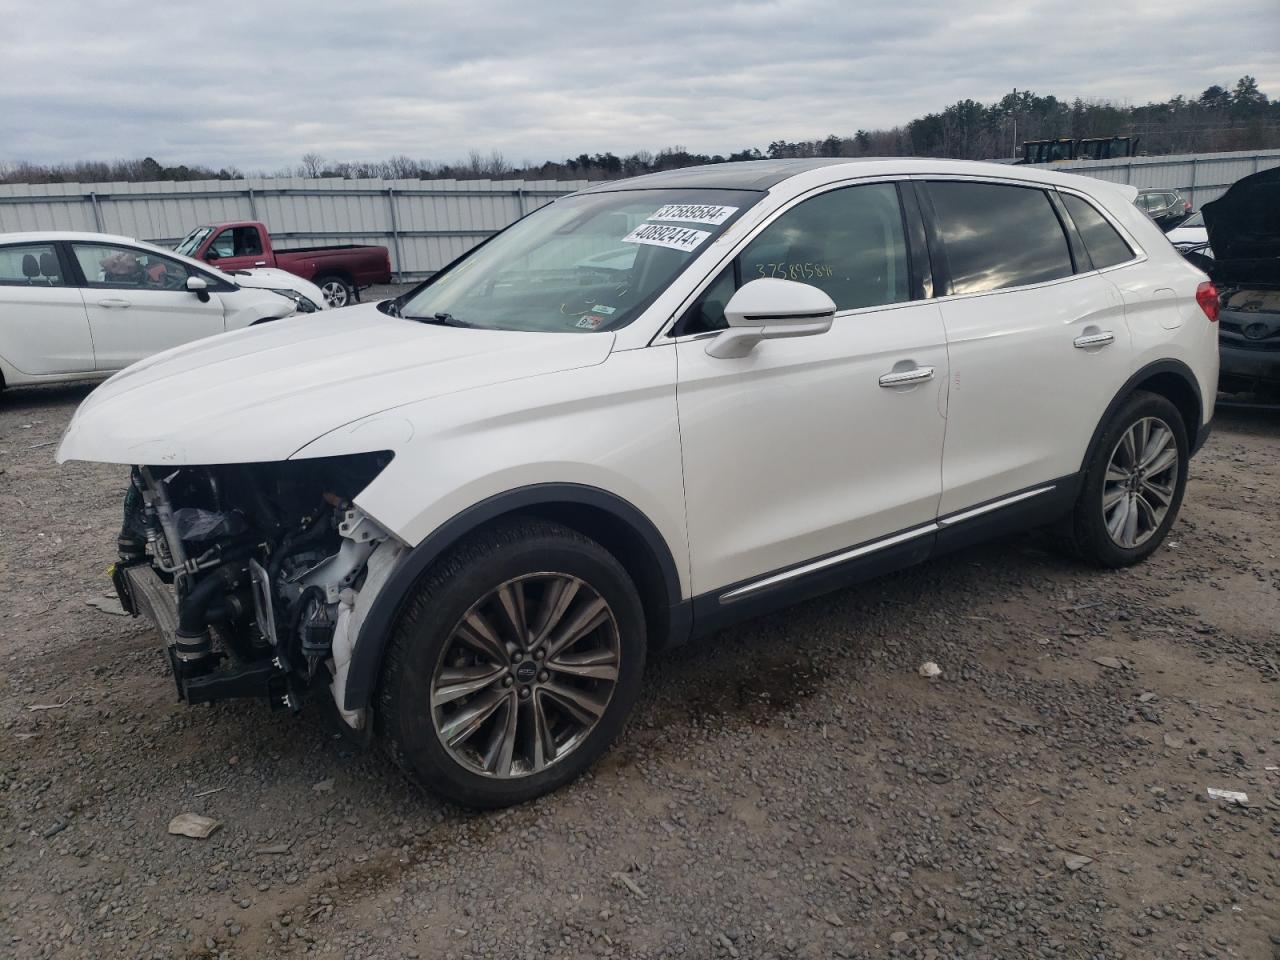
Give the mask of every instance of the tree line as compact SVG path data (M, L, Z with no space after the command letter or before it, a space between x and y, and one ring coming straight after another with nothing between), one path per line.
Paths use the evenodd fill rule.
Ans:
M405 179L455 178L610 179L688 166L729 161L807 157L914 156L983 159L1017 156L1024 140L1125 136L1139 136L1139 152L1152 155L1280 148L1280 103L1261 91L1255 78L1245 75L1232 88L1214 84L1192 99L1179 95L1163 102L1131 107L1106 101L1066 100L1016 90L987 105L968 98L897 127L828 136L820 140L771 141L765 149L751 147L728 154L697 154L679 146L618 156L611 152L586 154L551 162L512 164L499 152L472 151L464 161L435 162L402 155L371 162L334 160L309 152L298 166L256 175L281 176ZM22 183L237 179L245 175L239 168L195 165L166 166L149 157L140 160L86 161L46 165L24 162L0 163L0 183Z

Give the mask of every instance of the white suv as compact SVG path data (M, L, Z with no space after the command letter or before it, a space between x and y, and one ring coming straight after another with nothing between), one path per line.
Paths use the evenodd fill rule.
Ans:
M114 579L126 609L151 615L166 636L180 695L191 703L258 694L290 707L327 685L348 725L377 735L412 776L450 799L477 807L515 803L554 789L585 769L618 734L637 697L645 655L758 613L1003 532L1054 523L1086 558L1108 567L1132 564L1153 552L1176 518L1191 456L1209 432L1217 377L1216 292L1133 204L1133 189L1033 168L899 158L894 160L729 163L603 184L535 211L396 300L225 335L152 358L112 378L85 401L67 430L58 457L133 464Z

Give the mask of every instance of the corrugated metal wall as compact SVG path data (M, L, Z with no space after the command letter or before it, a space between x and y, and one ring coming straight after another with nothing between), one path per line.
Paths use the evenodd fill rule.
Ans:
M280 247L354 243L381 244L390 248L393 269L403 280L429 275L489 235L556 197L585 187L588 181L456 180L356 180L283 178L218 181L79 184L0 185L0 233L36 230L74 230L107 232L171 245L201 223L243 219L263 220Z
M262 219L281 247L349 243L380 244L390 248L393 270L404 280L429 275L495 231L555 197L586 187L588 181L458 180L356 180L281 178L226 181L78 184L0 185L0 233L33 230L94 230L171 244L201 223L240 219ZM1057 163L1052 168L1137 186L1141 189L1174 187L1198 209L1243 176L1280 165L1280 150L1205 154Z
M1053 164L1051 168L1120 183L1132 184L1142 190L1165 188L1175 189L1197 209L1204 204L1221 196L1232 183L1255 172L1280 166L1280 149L1246 152L1214 153L1130 158L1117 160L1097 161L1082 160Z

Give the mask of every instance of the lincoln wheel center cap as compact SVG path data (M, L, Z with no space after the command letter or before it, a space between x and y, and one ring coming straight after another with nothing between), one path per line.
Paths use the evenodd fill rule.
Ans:
M522 684L528 684L533 682L537 675L538 671L538 665L534 662L530 660L525 660L515 666L514 673L516 680Z

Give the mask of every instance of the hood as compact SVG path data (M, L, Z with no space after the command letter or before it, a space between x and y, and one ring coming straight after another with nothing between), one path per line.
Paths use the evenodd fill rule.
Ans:
M281 461L322 435L348 423L394 407L483 386L598 364L606 359L615 340L612 334L529 333L441 327L388 316L371 304L277 321L217 336L169 350L132 365L104 382L81 404L62 439L56 459L132 464L183 465Z
M318 286L296 275L277 268L252 268L221 271L232 282L242 287L258 289L281 289L292 290L302 294L312 301L321 309L325 309L327 304L322 292Z
M1203 212L1210 246L1216 259L1213 279L1233 283L1280 284L1280 167L1250 175L1238 181L1219 199L1204 205Z

